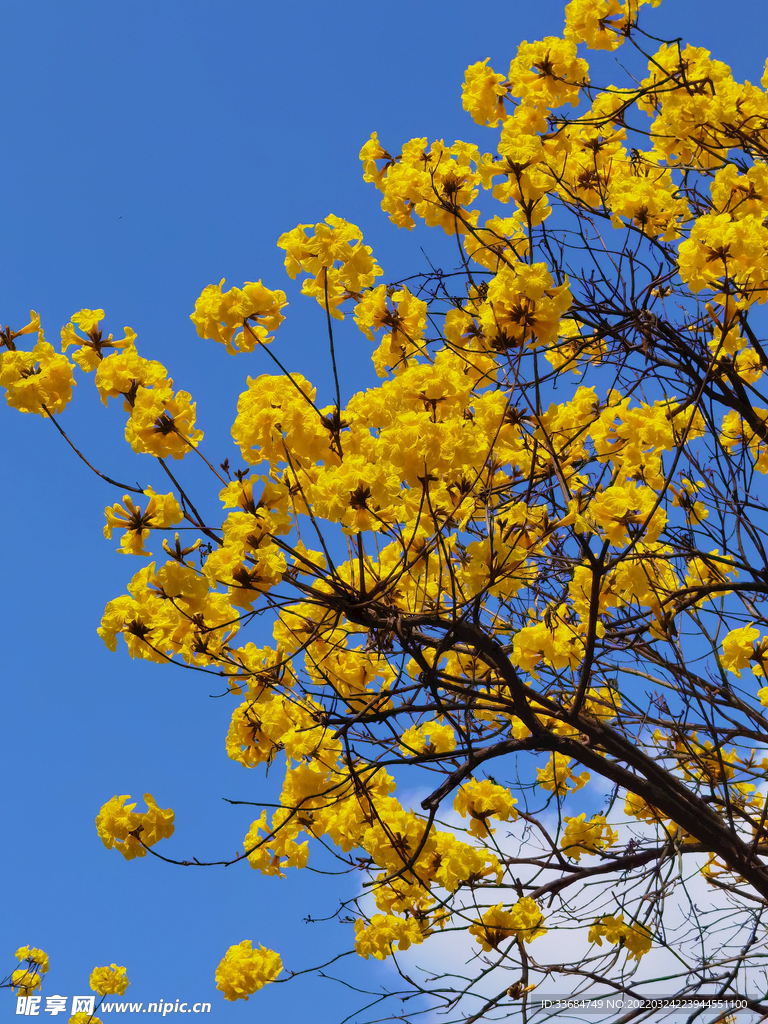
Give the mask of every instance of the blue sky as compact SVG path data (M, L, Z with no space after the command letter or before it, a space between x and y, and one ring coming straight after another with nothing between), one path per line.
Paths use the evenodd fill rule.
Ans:
M2 162L0 320L18 328L36 308L51 340L80 307L104 307L108 331L133 326L141 354L162 360L179 386L193 392L211 461L234 456L229 429L246 375L272 371L258 354L229 358L221 347L199 340L188 317L203 286L225 276L231 285L258 279L289 292L288 318L280 333L281 358L330 393L323 316L286 278L275 239L286 229L336 213L360 225L390 280L424 268L421 244L437 262L451 258L437 233L398 232L379 210L378 194L361 180L357 153L373 129L392 151L412 136L485 141L460 104L460 84L466 64L486 58L503 71L519 42L561 31L560 1L385 0L269 3L259 0L164 0L121 2L6 0L0 5ZM303 1019L309 1005L318 1024L338 1022L364 999L331 981L310 977L268 988L244 1004L228 1005L214 989L213 970L228 946L246 937L279 950L287 967L300 971L351 945L349 926L302 923L329 915L356 880L296 872L284 881L263 878L244 864L227 869L173 868L150 858L129 863L101 846L92 821L101 804L115 793L150 793L177 813L177 834L164 846L170 856L216 858L238 850L254 815L221 799L262 799L273 784L227 760L223 745L233 699L212 699L206 678L109 654L94 633L106 601L119 593L142 562L120 556L102 536L103 507L121 497L74 459L47 422L1 407L0 501L3 532L2 610L4 884L0 969L25 942L45 948L53 963L44 992L83 994L93 965L114 962L128 966L133 1000L212 999L214 1023L279 1015L288 1024ZM643 19L649 31L705 46L732 66L737 77L760 80L768 36L768 9L750 0L721 3L669 0ZM149 460L133 455L122 441L123 412L103 409L89 379L83 379L62 422L96 465L118 478L166 489ZM349 324L338 333L346 395L373 382L367 342ZM345 976L366 989L388 982L386 967L348 962ZM601 81L621 81L613 57L600 57ZM0 1020L10 1019L14 1000L4 994Z

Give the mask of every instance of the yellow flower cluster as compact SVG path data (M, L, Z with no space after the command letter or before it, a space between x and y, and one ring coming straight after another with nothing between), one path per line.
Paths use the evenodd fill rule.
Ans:
M762 660L766 650L766 642L765 637L759 644L760 636L760 630L752 625L732 629L724 638L722 642L722 648L723 652L721 660L723 667L738 677L742 676L741 671L753 662L753 674L763 675Z
M45 952L35 947L25 946L17 949L14 955L21 962L26 962L26 967L22 967L13 971L10 979L11 985L20 996L27 996L35 992L42 984L42 975L49 971L49 959Z
M385 377L390 373L399 374L408 368L409 362L425 348L422 341L426 327L427 303L413 296L406 286L392 292L383 284L364 293L354 310L354 319L359 329L373 342L374 332L382 328L388 328L372 358L379 377Z
M530 942L547 931L543 926L544 917L537 903L529 897L523 897L506 911L501 903L491 907L483 913L482 917L467 929L469 934L473 935L484 951L489 952L494 949L498 949L503 941L510 938L518 938L525 942Z
M500 351L522 347L527 341L537 346L549 346L557 340L561 318L571 306L572 298L567 281L557 287L544 263L520 264L503 265L488 286L486 300L478 307L477 316L492 347Z
M585 812L576 817L565 816L566 828L559 844L566 855L579 862L583 853L596 853L605 849L616 843L619 837L617 832L608 825L603 815L594 815L587 821Z
M518 801L510 795L509 790L488 779L480 780L471 779L458 789L454 802L454 809L463 817L470 817L469 831L479 838L484 838L495 830L488 828L487 819L494 818L503 821L515 820L518 815L515 805Z
M524 626L517 631L514 638L514 648L511 658L513 663L537 678L536 668L543 662L555 668L569 667L574 668L582 661L584 648L584 621L571 622L566 607L562 606L554 610L550 609L544 619L533 624Z
M425 753L441 753L453 751L456 745L455 734L451 725L437 719L418 726L414 726L404 732L402 737L401 748L406 754L411 755Z
M285 318L281 311L287 304L285 293L280 290L270 290L260 282L246 282L241 290L235 287L223 292L223 278L218 285L207 285L196 302L194 313L190 316L200 337L224 344L230 354L253 351L257 344L267 344L274 338L268 333L277 329Z
M590 49L603 50L614 50L622 44L636 22L638 11L643 4L650 2L655 8L662 0L570 0L565 9L566 18L565 37L577 42L584 42Z
M120 551L127 554L144 555L152 555L144 549L144 543L149 536L152 529L165 529L180 522L184 516L182 510L173 494L158 495L149 487L145 492L149 499L143 513L140 506L135 505L130 495L123 495L123 505L116 503L104 509L107 522L104 528L104 537L111 539L113 529L118 528L124 529L120 542Z
M246 940L229 948L216 970L216 978L217 988L224 993L224 998L231 1001L248 998L266 984L276 980L282 970L282 961L277 953L262 946L254 950L250 940Z
M459 141L448 147L443 140L436 141L427 148L427 138L412 139L403 146L401 155L393 159L379 144L377 133L373 133L359 154L364 166L364 180L372 182L383 194L381 206L396 226L411 229L415 224L414 215L424 221L427 226L441 226L446 233L463 235L470 225L476 224L477 212L466 210L476 197L481 180L479 171L480 155L477 146ZM377 161L385 161L383 169L379 169Z
M672 833L676 830L676 826L672 825L656 808L646 803L644 799L636 794L632 793L627 793L624 809L625 814L647 824L661 824L666 829L671 826Z
M586 771L576 775L572 770L570 765L573 759L557 752L553 752L546 766L537 770L537 779L539 786L557 795L561 795L581 789L590 780L590 774Z
M78 346L73 356L74 362L85 372L90 372L97 368L104 357L104 351L112 349L120 350L134 347L136 334L130 327L125 326L123 338L115 339L111 333L105 337L98 325L105 315L104 309L83 309L72 315L70 322L61 329L61 344L63 353L71 346Z
M110 995L123 995L130 983L124 966L119 966L114 963L108 966L96 967L91 973L89 981L91 989L101 996Z
M202 440L202 431L194 429L196 415L195 406L188 391L173 391L173 380L167 376L167 370L160 362L139 356L135 345L136 333L126 326L124 338L116 340L110 335L105 339L97 326L105 311L100 310L81 310L62 331L62 343L64 350L71 345L79 345L73 359L86 371L96 370L95 385L104 404L111 398L123 397L123 407L129 414L125 432L126 439L135 451L163 458L172 455L174 459L181 459ZM85 333L85 338L77 333L75 324ZM108 349L115 350L105 355Z
M580 87L588 82L588 65L586 61L576 56L576 45L572 40L555 37L547 37L543 40L531 43L525 41L519 46L516 57L512 60L509 71L510 92L515 96L520 97L526 105L552 110L568 102L571 106L578 106L580 98Z
M163 458L171 456L175 459L182 459L189 450L196 447L203 436L202 431L194 428L196 416L195 406L188 391L173 392L173 380L168 380L168 385L149 388L145 386L139 388L132 405L130 417L126 425L126 439L135 451Z
M156 571L156 562L151 562L135 574L128 586L129 593L110 601L105 610L98 633L110 650L115 650L118 635L123 635L131 656L164 663L170 656L180 654L188 663L206 663L213 659L237 632L238 622L227 594L211 589L211 582L206 575L179 560L171 560ZM247 603L259 583L256 573L232 579L232 587L241 602Z
M721 555L718 548L714 548L707 554L698 555L688 561L685 579L686 586L693 587L717 587L713 595L729 593L728 588L724 585L730 576L737 577L739 572L732 563L731 559L725 558ZM705 590L704 595L696 605L701 606L707 601L708 597Z
M196 581L202 587L206 582L210 588L222 584L227 586L229 603L236 607L249 609L256 599L280 582L286 569L285 555L277 545L272 542L268 529L271 524L266 517L255 516L249 512L232 512L222 526L223 544L207 556L203 569L204 577ZM219 603L223 612L227 606L221 594L211 593L207 600ZM275 532L284 532L284 527ZM272 517L273 524L277 517Z
M372 248L362 244L362 233L357 226L331 214L322 223L313 225L305 224L281 235L277 244L286 251L285 264L289 276L293 279L301 272L312 275L311 279L304 280L302 294L312 296L337 319L344 319L344 314L338 307L349 297L358 297L362 290L373 285L376 277L384 274L372 254ZM307 228L313 229L314 234L307 234Z
M652 939L649 931L637 921L627 925L623 919L623 912L616 916L606 915L597 920L590 929L588 935L588 941L601 946L604 938L609 944L620 945L627 950L628 956L638 961L651 949Z
M735 82L727 65L711 58L709 51L699 47L664 44L648 61L649 77L641 82L642 93L637 102L639 107L655 117L650 129L656 158L666 160L669 165L678 164L704 168L721 167L732 147L748 145L751 138L759 137L768 116L768 96L757 86Z
M75 384L72 365L65 355L56 353L52 345L44 340L41 329L38 333L39 340L30 352L16 349L0 354L0 386L6 389L6 400L9 406L21 412L29 412L44 415L62 412L72 397L72 388Z
M408 919L389 914L374 914L367 926L364 920L358 919L355 923L356 938L355 949L358 954L367 960L370 956L382 960L392 954L394 943L402 951L407 950L412 945L421 943L429 932L424 930L423 924L414 918Z
M695 293L705 289L715 292L715 301L725 305L729 296L735 296L739 307L746 308L755 302L762 303L766 302L766 282L768 278L768 257L765 250L768 245L768 230L763 223L765 214L745 214L739 217L736 211L701 215L691 229L690 236L679 245L679 265L681 278Z
M97 831L106 848L119 850L127 860L146 855L146 847L150 847L162 839L170 837L174 830L174 812L170 809L160 809L150 793L143 795L148 809L146 813L135 813L136 804L125 804L130 799L129 795L115 796L103 805L96 819ZM109 968L99 968L102 973Z
M306 462L315 462L330 455L330 434L321 415L313 406L317 391L301 374L291 374L291 381L283 377L263 375L256 378L247 377L248 391L242 393L238 401L237 414L232 430L232 436L240 448L243 459L252 465L268 460L274 464L287 461L295 456Z
M503 74L497 74L488 64L489 57L483 61L475 63L466 69L462 92L462 105L476 123L494 127L507 116L504 99L508 94L508 85Z
M675 745L681 769L687 778L698 779L710 784L716 785L730 782L735 776L735 765L744 764L735 749L727 750L723 747L715 748L710 739L701 744L697 734L693 733L684 745L678 740ZM741 792L742 796L754 790L754 786L737 782L733 787L734 794Z
M768 475L768 445L764 439L764 433L761 427L760 435L742 418L736 410L732 410L724 415L720 437L720 442L731 454L735 454L741 450L748 452L754 462L754 467L757 472ZM768 410L758 407L753 409L754 416L764 424L768 422Z
M638 543L628 557L621 562L614 571L607 573L601 578L598 599L600 616L612 616L615 609L633 603L652 612L656 620L662 619L664 614L663 601L681 585L680 576L669 558L673 550L667 545ZM594 577L590 567L581 565L575 568L569 588L570 599L581 620L581 628L586 628L589 618ZM616 706L617 694L610 692L599 693L604 705ZM605 628L604 621L597 621L596 630L601 633Z
M309 852L303 835L319 838L325 835L346 852L361 848L386 877L393 873L402 874L403 881L414 888L397 896L397 910L412 913L435 902L429 891L433 884L453 893L469 880L498 876L499 863L494 853L461 841L451 832L426 825L423 815L405 809L390 793L395 783L387 773L375 770L353 777L337 762L341 751L338 740L334 751L321 724L302 730L301 720L292 708L284 717L284 734L291 757L312 758L287 769L280 807L268 822L266 812L252 825L243 845L252 867L268 875L279 875L285 867L304 867ZM374 892L378 907L389 912L394 904L386 887ZM258 728L267 728L266 719L260 719L262 704L254 706L253 716ZM267 751L276 747L278 728L269 730ZM412 853L415 862L405 872L402 866ZM252 743L260 743L255 728Z
M49 959L46 953L41 949L27 945L16 950L15 957L21 961L28 961L30 965L36 967L39 972L43 974L48 972L49 968Z

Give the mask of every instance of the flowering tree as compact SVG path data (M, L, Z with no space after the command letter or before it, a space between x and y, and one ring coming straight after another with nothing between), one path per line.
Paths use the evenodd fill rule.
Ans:
M163 364L139 354L134 333L107 334L102 310L80 310L63 329L61 353L43 339L39 319L4 333L0 379L11 407L48 417L87 465L126 495L106 509L105 536L119 532L120 551L145 560L121 595L108 602L98 633L112 651L121 636L131 656L213 674L236 699L226 753L248 769L278 763L285 772L279 806L263 806L245 838L242 859L267 876L306 866L325 846L358 879L340 913L354 919L354 948L361 957L395 958L407 994L471 1019L508 1015L548 990L648 995L660 976L669 995L750 996L750 1007L768 1015L768 998L753 994L767 951L763 921L768 901L764 662L768 657L766 508L761 481L768 470L768 403L760 389L768 358L756 307L768 295L768 88L740 82L705 50L652 38L637 23L642 0L570 0L563 37L521 44L505 75L480 62L467 69L462 104L491 140L487 146L413 138L392 156L374 134L361 150L364 178L382 192L382 208L398 228L422 222L456 238L456 270L434 269L389 283L359 228L336 216L286 232L279 240L288 273L320 307L336 389L324 397L270 345L284 318L287 295L260 282L206 287L191 316L199 334L237 355L265 350L277 372L248 378L231 431L240 459L206 452L191 394L176 389ZM126 442L155 461L168 493L119 484L88 462L58 419L72 396L71 352L106 404L123 404ZM146 795L147 812L115 795L96 817L100 838L128 859L143 857L173 831L173 814ZM281 958L252 938L229 948L215 975L226 999L246 998L282 973ZM334 326L349 314L370 343L379 385L342 401ZM433 977L404 964L399 952L452 933L465 938L470 967ZM591 82L581 45L602 51L626 46L637 77L617 86ZM203 459L223 511L212 519L178 463ZM39 986L43 952L26 948L14 983L29 991ZM425 794L415 808L397 798L406 786Z

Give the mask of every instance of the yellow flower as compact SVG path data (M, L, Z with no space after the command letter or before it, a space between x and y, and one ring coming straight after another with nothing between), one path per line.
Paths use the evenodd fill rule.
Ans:
M504 75L495 73L488 65L488 57L484 61L471 65L466 69L464 84L462 90L462 102L464 109L468 111L476 123L495 127L506 115L503 99L507 92Z
M109 966L97 967L92 971L89 980L91 989L99 995L122 995L130 983L126 973L126 968L113 963Z
M625 37L636 18L639 7L646 3L650 2L657 7L661 0L570 0L565 9L566 17L565 37L576 42L585 42L590 49L607 50L614 50L623 44Z
M721 660L724 667L740 678L742 668L746 668L753 659L755 652L755 642L760 638L760 630L751 625L738 628L731 631L726 635L722 642L723 652Z
M742 85L734 81L730 68L720 61L712 60L709 51L689 45L682 49L677 43L663 45L649 60L649 77L641 82L642 91L636 106L657 117L650 127L656 159L664 159L668 165L684 164L699 168L721 167L733 145L750 147L750 138L758 129L755 123L765 118L766 98L763 91L747 82ZM706 81L709 88L692 90L686 88L683 81Z
M125 430L125 438L135 451L153 455L158 458L165 458L170 455L175 459L181 459L202 440L203 431L194 429L197 408L186 391L173 392L171 380L169 386L151 388L139 387Z
M66 352L70 346L78 346L73 358L83 371L90 372L99 366L104 356L104 350L130 348L134 346L136 334L130 327L124 327L124 337L115 339L111 333L105 337L98 327L98 323L104 316L104 310L84 309L73 315L70 322L61 329L62 352ZM78 335L77 328L84 333Z
M543 621L524 626L515 634L513 651L511 660L522 669L537 677L536 668L542 661L556 668L568 667L575 668L582 660L584 647L581 624L573 624L565 618L561 606L556 613L545 616ZM599 628L604 629L600 623Z
M230 354L253 351L257 343L266 344L274 338L267 332L276 330L284 319L281 311L287 304L285 293L280 290L272 290L263 285L261 281L245 283L242 289L232 288L226 292L222 292L223 278L218 285L208 285L197 300L194 313L190 316L200 337L216 341L225 345Z
M159 808L151 794L147 793L143 797L149 809L143 816L141 838L145 845L152 846L161 839L170 837L174 831L174 813L170 808L166 809Z
M334 317L342 320L344 315L337 307L349 297L357 297L363 289L372 287L377 276L384 274L373 256L371 247L362 244L362 231L355 225L332 214L322 224L302 224L280 236L277 245L286 251L285 266L290 277L294 278L302 271L313 276L313 280L304 282L302 292L315 298ZM314 229L314 234L307 234L307 228Z
M6 400L8 405L22 412L30 412L44 415L62 412L71 399L74 384L73 367L65 355L56 353L52 345L42 339L39 331L39 339L32 351L13 350L0 353L0 387L6 388Z
M145 492L149 498L145 511L135 505L131 496L127 494L123 496L123 506L116 502L113 506L105 508L106 524L103 531L106 538L111 539L113 528L125 528L120 540L120 551L127 554L152 555L144 549L144 541L149 537L151 529L163 529L180 522L184 516L182 510L173 494L157 495L150 487Z
M377 132L373 132L368 140L360 150L359 158L363 165L363 181L375 183L377 187L381 187L381 182L384 172L379 170L376 161L391 159L389 155L379 142Z
M40 949L28 946L24 946L16 950L15 956L20 961L26 961L26 966L18 968L12 972L10 980L12 986L19 996L27 996L34 993L43 984L41 975L47 973L49 966L48 955Z
M28 334L37 333L39 339L43 337L41 326L41 319L39 314L35 310L30 310L30 322L26 325L18 330L12 332L12 337L14 338Z
M415 918L404 918L390 914L375 914L367 925L361 918L355 922L356 939L354 948L358 954L367 960L370 956L382 960L391 955L395 942L400 950L406 950L413 944L421 944L426 934Z
M412 726L402 734L401 749L409 756L421 753L446 753L454 750L456 745L455 733L451 725L438 718L418 726Z
M49 969L49 959L46 953L40 949L35 947L25 946L16 950L15 955L18 960L22 961L27 960L33 968L35 968L42 974L47 973Z
M13 971L11 975L11 986L21 996L27 996L35 992L42 984L42 980L39 973L32 968L20 968Z
M135 804L125 804L130 799L130 795L115 796L102 807L96 819L96 825L99 836L106 847L119 850L127 860L146 855L146 846L152 846L161 839L170 837L174 830L174 812L170 809L163 810L157 806L151 794L147 793L144 798L149 810L143 814L134 812Z
M543 927L544 917L537 903L529 897L523 897L508 910L504 910L501 903L489 908L468 930L486 952L497 949L504 940L513 937L519 937L526 942L531 942L537 937L546 933L547 929Z
M487 779L478 781L472 778L458 789L454 802L454 809L463 817L470 816L470 831L480 838L487 836L493 831L487 826L487 819L491 817L503 821L515 820L518 815L515 805L518 801L510 795L509 790Z
M598 919L591 927L588 934L588 941L593 942L602 947L603 937L611 944L621 944L627 949L629 957L638 960L650 950L652 943L650 932L641 924L634 922L630 925L624 924L622 913L615 917L606 915Z
M646 543L651 543L657 540L666 523L667 517L663 508L657 506L657 494L652 488L632 483L620 483L608 487L597 493L590 503L589 512L592 519L599 528L605 540L615 547L621 547L629 542L628 526L643 527L642 536Z
M547 345L556 341L562 317L571 306L572 298L567 281L556 287L545 263L535 263L530 266L520 263L512 266L503 265L488 284L487 299L480 308L479 315L484 331L494 349L503 352L529 342L535 345Z
M566 855L575 860L579 861L583 852L590 853L595 853L612 845L618 840L618 833L608 825L603 815L595 815L586 822L586 814L582 813L577 817L565 817L566 827L565 832L560 841L560 845Z
M441 139L427 148L427 138L409 140L403 147L399 158L389 161L382 171L367 170L369 177L383 193L382 208L397 226L411 228L415 225L414 214L423 219L428 226L440 226L449 234L465 234L468 225L476 223L477 211L470 213L465 209L475 199L480 178L478 169L481 159L477 146L459 141L448 147ZM369 167L374 167L377 158L367 162Z
M512 94L523 98L526 103L542 103L552 110L567 102L574 106L578 105L581 84L588 82L588 65L586 61L576 56L576 44L570 40L547 36L544 40L532 43L525 41L519 46L516 57L511 62L509 74L510 90Z
M237 945L231 946L218 966L216 972L217 987L227 1000L246 999L269 982L275 981L283 969L281 958L277 953L262 946L255 951L250 940L245 940Z
M542 788L561 795L569 791L575 791L583 787L590 780L590 774L585 771L576 776L570 767L572 758L557 752L553 752L545 768L537 768L537 781Z
M293 373L291 381L279 376L262 375L256 378L247 377L248 390L242 393L238 401L237 415L232 428L232 435L246 461L253 465L267 459L273 466L295 459L302 464L325 459L330 452L330 434L321 417L313 406L317 390L300 374Z
M99 362L95 377L95 385L100 394L103 405L107 405L108 398L121 396L125 399L124 404L125 411L130 411L132 403L139 388L168 387L167 369L158 361L145 359L139 356L134 346L130 345L125 351L113 353Z
M387 528L393 517L392 507L398 503L401 490L401 480L386 463L371 464L367 458L361 455L347 455L341 465L325 467L318 472L316 482L307 490L315 515L330 522L340 522L345 532L354 534L367 530L377 531Z
M87 333L95 329L101 319L103 319L105 314L103 309L92 310L83 308L77 313L73 314L71 318L72 323L78 325L83 332Z
M620 218L624 217L650 237L660 236L665 242L680 236L680 224L691 216L688 204L678 194L677 184L673 179L669 168L659 168L650 161L637 168L627 164L615 163L607 191L607 204L613 215L613 223L616 228L622 225Z
M624 811L627 816L636 818L637 820L652 824L660 824L667 829L671 827L673 831L676 827L673 823L670 827L669 819L662 815L660 811L645 802L643 798L633 793L627 793L625 801Z

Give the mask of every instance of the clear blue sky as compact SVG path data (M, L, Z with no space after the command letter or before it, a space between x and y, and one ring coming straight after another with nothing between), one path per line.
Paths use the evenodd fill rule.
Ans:
M42 314L49 341L80 307L104 307L107 329L135 328L140 352L166 364L177 385L193 392L211 461L234 455L228 431L247 373L272 372L257 354L231 359L221 347L198 340L188 316L202 287L225 276L232 285L255 279L289 290L290 305L279 345L288 366L328 388L324 326L318 306L289 286L275 242L281 232L335 213L360 225L391 280L423 267L420 243L439 261L445 251L434 234L398 233L380 212L378 194L361 180L357 153L373 129L390 149L412 137L484 139L460 106L460 85L465 65L487 57L503 71L519 41L561 31L560 0L362 0L267 2L263 0L4 0L0 7L0 138L2 142L0 321L19 327L32 307ZM248 808L228 806L221 798L258 799L270 790L262 775L228 761L223 746L233 698L212 700L205 678L107 653L95 633L104 605L142 563L119 555L101 536L104 506L121 496L93 476L61 444L49 422L0 407L2 561L3 823L0 972L11 968L14 948L27 943L44 947L52 962L44 993L84 994L92 966L113 962L128 966L132 1000L212 999L211 1024L261 1017L294 1024L311 1012L317 1024L335 1024L363 1000L331 982L310 977L266 989L246 1003L228 1004L214 988L213 970L228 946L247 937L278 950L288 968L303 969L352 944L348 925L303 923L304 916L326 917L357 882L300 872L282 881L264 878L243 864L224 870L168 867L150 857L129 863L101 846L92 823L99 806L115 793L150 793L177 812L177 834L163 846L170 856L206 859L235 854L252 819ZM667 0L643 22L657 36L684 35L731 65L737 77L759 81L768 47L768 8L751 0ZM117 405L105 412L87 378L61 422L105 473L165 490L149 459L133 456L122 440L124 415ZM366 340L350 326L340 336L346 394L371 381ZM349 962L346 975L367 988L388 982L386 967ZM612 56L601 58L603 80L620 81ZM11 1019L15 1001L0 992L0 1020Z

